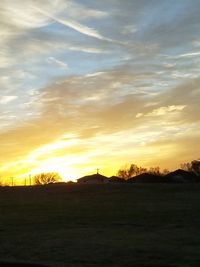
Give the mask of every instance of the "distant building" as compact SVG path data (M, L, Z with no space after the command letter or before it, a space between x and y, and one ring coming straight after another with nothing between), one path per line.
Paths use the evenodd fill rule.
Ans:
M109 183L109 178L98 173L96 174L85 176L83 177L78 179L77 182L79 184L102 184Z
M198 182L199 180L197 176L193 173L179 169L178 170L171 172L166 175L162 176L149 173L144 173L131 178L126 181L129 183L183 183Z
M198 182L199 180L197 176L192 172L190 172L180 169L176 170L175 171L170 173L166 175L165 176L166 179L172 182L182 183L193 182Z
M165 182L165 181L162 176L157 175L149 173L142 173L142 174L132 177L127 180L128 183L160 183Z
M126 180L120 177L116 176L112 176L109 178L109 182L112 183L125 183L126 181Z

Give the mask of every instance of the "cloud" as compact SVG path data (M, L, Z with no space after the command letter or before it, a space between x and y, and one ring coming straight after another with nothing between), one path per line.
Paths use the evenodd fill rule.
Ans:
M76 18L78 20L84 20L93 19L91 18L99 19L104 18L108 16L108 13L105 11L103 11L87 7L85 5L72 1L67 1L66 4L66 9L71 11L70 12L68 15L69 16L72 18Z
M133 34L134 34L138 31L137 27L134 25L126 25L122 28L122 32L121 30L122 34L126 35Z
M85 53L100 54L108 53L111 52L107 50L102 48L89 47L73 46L67 46L68 49L72 51L84 52Z
M62 19L52 18L56 21L60 23L77 31L81 33L98 39L103 40L111 40L103 36L94 29L92 28L90 28L75 21L66 20Z
M200 55L200 52L192 52L183 54L177 56L176 58L184 58L187 57L185 58L190 57L195 57Z
M145 115L146 116L162 116L167 114L171 112L180 111L181 111L187 106L185 105L172 105L170 106L164 107L160 107L156 109L155 109L151 112Z
M191 108L196 98L195 93L197 89L198 80L190 84L184 84L179 87L171 89L171 93L167 95L165 91L159 96L150 96L137 93L132 95L128 93L122 97L113 85L118 81L125 82L118 85L122 88L127 83L134 83L139 77L127 72L122 68L99 73L95 73L85 76L79 76L69 77L64 80L43 89L43 93L40 96L40 117L29 121L0 135L2 153L9 155L9 159L1 159L1 165L6 166L4 173L15 160L17 162L13 168L19 168L19 174L22 169L26 173L31 171L26 168L27 166L35 171L40 171L51 162L56 162L57 170L67 172L68 167L73 174L73 169L80 167L85 171L89 170L87 166L95 166L95 162L99 162L100 167L108 168L107 160L103 155L108 155L111 160L123 163L127 162L131 159L141 165L152 165L156 160L161 162L161 166L167 166L161 159L162 157L169 162L171 153L180 153L181 149L182 139L189 134L186 130L190 128L191 124L189 119L183 123L182 119L185 120L183 112ZM173 144L169 145L169 136L176 139L179 145ZM179 113L179 119L167 116L168 113ZM193 122L193 130L191 130L194 134L196 127L196 122ZM117 164L111 162L113 170L117 168ZM161 146L164 149L162 153L158 153ZM64 168L64 161L69 162ZM189 86L190 93L186 90ZM150 100L155 105L150 105ZM93 91L94 85L96 86L95 91ZM157 142L162 142L159 146ZM171 167L175 164L171 162ZM178 98L175 100L174 95ZM77 172L73 177L77 176Z
M0 97L0 104L3 104L4 105L17 99L19 97L17 96L4 96Z
M53 57L49 57L47 60L47 62L51 63L49 64L54 64L61 68L66 68L67 69L68 68L68 64Z
M200 40L196 39L198 40L194 40L192 44L193 44L194 47L200 47Z
M99 163L101 168L112 163L114 169L122 163L131 160L147 164L161 160L163 165L178 163L169 160L184 152L188 143L188 155L192 158L192 151L197 154L198 143L194 146L199 125L199 53L198 49L199 21L199 3L192 1L175 2L170 0L165 3L157 0L125 1L67 1L61 0L51 1L27 0L24 4L19 0L9 0L0 2L0 32L2 37L0 41L0 82L2 93L0 100L1 128L0 137L1 153L6 156L0 159L1 166L5 166L3 172L10 173L16 168L17 172L28 173L31 169L40 170L53 162L51 156L62 170L66 161L70 162L70 171L78 167L88 171L90 167ZM68 134L76 136L64 141L63 136Z
M92 28L86 26L74 20L70 19L66 19L60 18L45 11L35 7L36 10L48 18L70 28L71 28L76 31L82 34L84 34L88 36L96 38L100 40L110 41L112 39L107 38L102 35L96 30Z
M89 53L104 53L104 49L89 45L74 44L73 41L67 41L60 38L57 42L57 36L53 36L56 32L46 33L45 28L55 23L55 19L59 20L62 23L68 23L68 26L89 36L102 39L103 37L95 30L89 27L82 25L79 21L90 19L99 19L107 16L107 12L103 11L87 8L80 4L70 1L58 0L51 2L46 0L42 1L37 1L29 0L22 4L19 0L14 1L8 0L0 4L1 8L0 11L0 32L2 37L0 41L1 50L0 55L0 62L2 67L13 67L17 61L24 57L26 58L26 62L31 61L38 59L40 56L52 53L59 50L64 49ZM66 10L70 10L70 12L63 12ZM40 29L44 32L40 33ZM19 48L20 53L17 52Z

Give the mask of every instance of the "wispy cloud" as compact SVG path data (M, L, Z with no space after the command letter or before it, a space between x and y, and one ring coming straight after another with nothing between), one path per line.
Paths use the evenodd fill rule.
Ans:
M89 47L73 46L68 46L67 48L70 50L75 51L87 53L98 54L110 53L110 51L102 48Z
M4 104L4 105L17 99L19 97L17 96L4 96L0 97L0 104Z
M46 17L65 26L73 29L76 31L77 31L82 34L102 40L110 41L110 39L105 37L102 35L96 30L92 28L86 26L74 20L70 19L64 19L57 16L51 14L45 11L35 7L35 11L36 10L42 14Z
M54 64L61 68L63 68L67 69L68 68L68 64L64 62L53 57L49 57L47 60L50 64Z
M187 57L185 58L189 57L193 57L200 56L200 52L192 52L183 54L177 56L177 58L184 58Z
M77 31L81 33L98 39L103 40L109 41L110 39L105 37L98 32L98 31L94 29L81 24L75 21L71 21L62 19L59 19L54 17L53 19L58 22Z
M162 116L167 114L171 112L181 111L187 106L185 105L169 105L171 106L164 107L160 107L156 109L155 109L151 112L145 115L148 116Z

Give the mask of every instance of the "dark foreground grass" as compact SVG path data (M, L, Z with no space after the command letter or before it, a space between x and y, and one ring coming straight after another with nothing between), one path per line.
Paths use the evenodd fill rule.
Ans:
M166 267L179 267L200 266L200 185L195 184L165 185L132 185L122 184L120 185L90 185L55 186L7 188L0 188L0 261L17 261L39 263L51 266L61 267L68 266L120 266L153 267L157 266Z

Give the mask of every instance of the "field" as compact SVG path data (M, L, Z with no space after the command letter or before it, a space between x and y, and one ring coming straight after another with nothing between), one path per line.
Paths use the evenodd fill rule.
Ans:
M162 184L147 185L117 184L115 185L86 185L27 187L0 188L0 261L16 261L42 263L52 267L85 266L120 266L153 267L157 266L164 267L179 267L200 266L200 185L196 184Z

